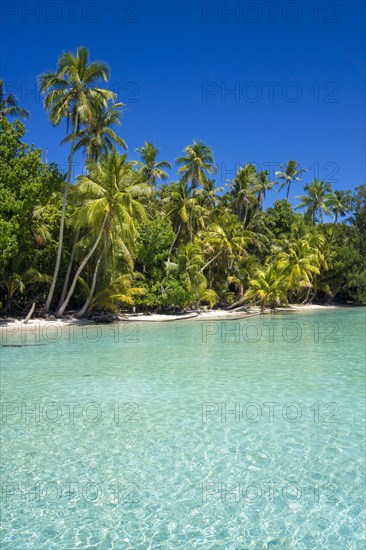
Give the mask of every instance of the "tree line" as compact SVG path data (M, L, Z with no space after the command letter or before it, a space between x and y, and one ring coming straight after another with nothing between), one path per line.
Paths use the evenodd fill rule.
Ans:
M61 316L69 312L80 318L96 310L120 311L133 308L161 310L220 306L234 309L253 302L263 309L289 303L332 302L366 304L366 185L360 185L353 191L332 190L330 183L317 179L305 184L306 172L296 160L290 160L275 173L276 181L270 181L268 171L259 171L252 163L242 165L224 189L216 186L217 169L212 149L202 141L194 140L175 161L178 168L178 181L169 181L170 162L159 159L160 149L150 141L137 148L138 161L128 159L126 143L116 130L120 124L124 106L106 85L110 77L109 67L104 62L90 61L88 49L81 47L74 53L61 53L55 70L41 75L38 82L52 126L65 124L66 135L62 142L68 147L68 170L63 174L56 165L42 162L42 151L24 143L25 125L20 119L29 116L13 95L6 96L4 82L0 81L0 300L3 315L25 314L34 303L39 312ZM86 163L83 173L72 182L73 155L81 150ZM288 196L265 210L263 206L266 194L285 188ZM294 209L288 200L291 185L304 186Z

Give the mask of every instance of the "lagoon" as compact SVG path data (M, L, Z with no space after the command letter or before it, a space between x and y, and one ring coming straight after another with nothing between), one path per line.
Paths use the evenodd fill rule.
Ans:
M365 396L365 308L340 308L327 311L268 315L237 321L154 323L123 323L116 325L62 328L61 333L11 334L3 327L1 355L2 543L2 549L144 548L169 549L257 549L356 550L364 548Z

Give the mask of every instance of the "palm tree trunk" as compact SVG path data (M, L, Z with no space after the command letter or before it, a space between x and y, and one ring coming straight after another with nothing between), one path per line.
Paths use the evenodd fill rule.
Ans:
M202 272L222 253L222 248L213 258L202 267L200 271Z
M76 250L76 246L79 239L80 233L80 228L78 228L75 234L71 253L68 266L66 273L63 287L60 299L58 305L56 309L58 310L62 304L64 302L68 286L71 273ZM89 147L86 158L86 161L92 159L92 154ZM95 161L98 161L98 156L99 155L95 154Z
M76 318L80 318L84 316L89 307L91 301L94 294L95 286L96 286L97 276L101 260L103 255L103 250L98 256L93 276L92 283L88 297L80 311L76 314Z
M64 302L68 286L75 254L76 250L76 245L79 239L80 231L80 229L77 229L75 235L71 253L68 266L66 273L63 287L60 299L58 304L57 309L59 309L63 302Z
M1 313L5 313L10 310L11 306L12 298L12 294L8 287L7 291L6 300L6 304L4 308L2 309Z
M250 205L246 204L245 207L243 219L243 229L245 229L246 225L247 218L248 214L249 206Z
M32 306L29 312L23 322L23 324L27 324L28 322L31 318L34 312L36 305L36 304L37 303L33 302Z
M191 205L190 209L189 222L190 240L192 243L193 239L193 226L192 228L193 220L193 208Z
M168 264L170 261L170 259L174 245L176 242L178 238L181 228L181 223L178 228L177 232L173 241L170 247L168 255Z
M79 276L87 263L95 251L98 245L103 233L105 224L106 224L109 213L107 212L105 215L102 225L96 240L93 246L80 265L74 276L73 280L68 293L63 303L56 313L58 317L62 316L71 298L73 293Z
M305 298L301 304L302 305L306 304L307 303L309 299L310 293L312 287L310 286L309 285L307 293Z
M78 116L76 113L74 122L73 135L71 145L69 158L67 179L63 195L63 199L59 232L58 247L54 272L50 288L44 310L45 314L49 311L51 304L57 281L61 260L65 220L66 212L68 188L71 182L72 169L74 153L75 144L78 126Z

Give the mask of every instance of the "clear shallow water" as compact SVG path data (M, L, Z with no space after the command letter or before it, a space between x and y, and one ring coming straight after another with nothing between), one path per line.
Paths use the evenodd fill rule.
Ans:
M365 390L365 308L254 318L238 322L184 322L112 326L94 327L44 331L22 337L3 329L3 346L1 351L2 447L2 549L146 548L167 549L273 549L340 550L364 548Z

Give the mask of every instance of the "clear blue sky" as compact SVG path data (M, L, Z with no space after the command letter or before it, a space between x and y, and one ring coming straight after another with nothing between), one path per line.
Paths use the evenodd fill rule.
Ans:
M34 93L37 74L55 68L59 53L85 45L91 50L91 58L107 61L111 68L113 86L128 106L120 132L128 144L131 157L136 158L134 150L146 140L153 140L161 149L161 157L172 162L194 138L202 139L213 148L219 169L218 184L222 185L231 175L236 165L255 161L261 168L278 169L278 164L294 158L309 170L303 181L311 181L315 176L330 181L335 189L355 187L365 181L365 3L361 1L331 2L299 1L291 2L269 1L247 2L122 0L70 1L2 2L1 76L31 114L27 124L27 141L41 148L49 147L49 159L65 166L68 148L59 144L65 132L64 126L56 129L50 125L38 94ZM292 197L303 191L294 185ZM272 198L282 198L282 193Z

